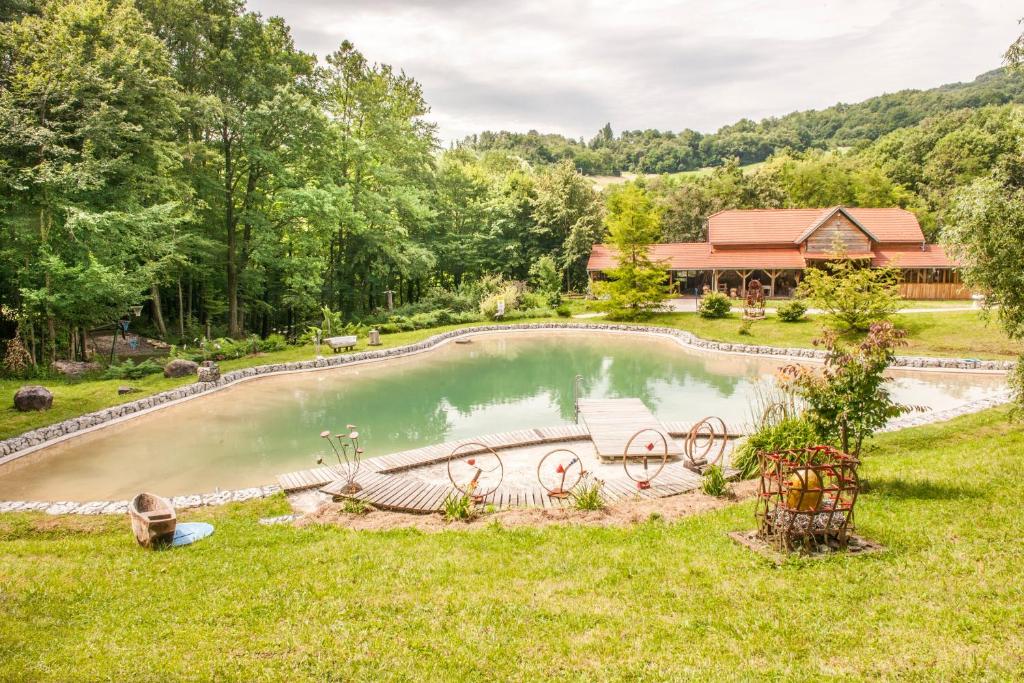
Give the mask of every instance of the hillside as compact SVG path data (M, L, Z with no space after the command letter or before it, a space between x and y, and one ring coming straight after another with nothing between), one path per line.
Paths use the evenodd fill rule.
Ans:
M569 158L581 172L591 175L616 175L623 172L660 174L691 171L720 164L724 158L737 157L742 165L761 162L778 150L831 149L845 147L860 148L895 130L916 124L928 117L959 109L1009 103L1024 103L1024 74L995 69L965 83L953 83L926 90L906 90L882 95L854 104L839 103L826 109L802 111L755 122L745 118L708 135L687 129L677 133L657 130L626 130L615 136L610 125L606 125L589 142L533 131L526 133L486 131L463 140L460 144L480 151L508 150L535 164L545 165Z

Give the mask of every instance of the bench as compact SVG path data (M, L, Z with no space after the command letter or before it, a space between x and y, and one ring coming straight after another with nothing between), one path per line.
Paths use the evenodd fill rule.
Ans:
M336 352L342 349L348 350L352 350L355 346L357 342L357 338L354 334L347 336L339 336L326 338L324 341L332 350L332 352Z

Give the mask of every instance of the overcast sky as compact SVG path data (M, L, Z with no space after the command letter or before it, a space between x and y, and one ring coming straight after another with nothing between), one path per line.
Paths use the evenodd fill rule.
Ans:
M651 0L516 0L249 0L249 7L266 15L282 15L292 28L298 48L324 56L348 38L371 60L403 69L421 83L444 141L482 130L536 130L589 138L608 120L616 132L624 128L696 129L707 133L743 117L757 118L860 100L882 93L970 79L1001 64L1001 54L1017 34L1024 6L1004 0L844 0L835 2L783 0L718 0L678 2Z

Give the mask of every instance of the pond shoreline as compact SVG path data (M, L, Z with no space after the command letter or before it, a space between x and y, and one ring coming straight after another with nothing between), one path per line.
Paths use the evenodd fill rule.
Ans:
M227 372L216 382L197 382L43 427L0 441L0 467L54 444L252 379L289 373L310 372L360 364L380 362L390 358L411 356L437 348L458 338L474 335L553 330L562 331L591 331L620 333L672 340L684 347L706 352L761 357L768 356L778 360L821 362L825 356L824 350L776 347L716 342L702 339L690 332L671 327L604 323L545 322L473 326L451 330L405 346L319 358L314 360L262 365ZM998 374L1008 372L1015 364L1011 361L899 356L891 367L905 370Z

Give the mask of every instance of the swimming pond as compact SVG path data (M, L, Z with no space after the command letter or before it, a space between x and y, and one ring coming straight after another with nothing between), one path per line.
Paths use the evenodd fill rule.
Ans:
M342 431L347 423L358 425L367 457L484 434L574 422L573 377L582 375L583 397L639 397L662 421L693 420L715 414L734 424L749 422L751 397L784 363L774 359L692 351L669 339L586 330L476 334L469 345L450 343L414 356L332 369L266 377L244 382L70 439L27 456L0 470L0 500L87 500L127 498L141 490L176 495L267 484L279 473L312 467L326 445L318 436L323 429ZM897 401L941 409L983 397L1005 385L1003 376L966 373L894 371L890 384Z

